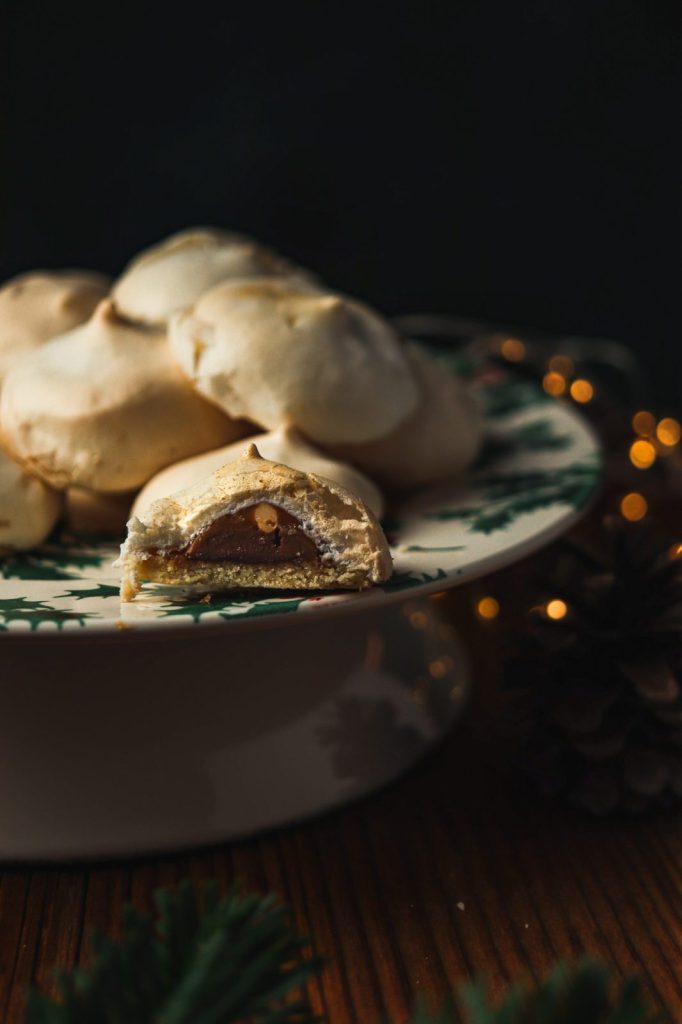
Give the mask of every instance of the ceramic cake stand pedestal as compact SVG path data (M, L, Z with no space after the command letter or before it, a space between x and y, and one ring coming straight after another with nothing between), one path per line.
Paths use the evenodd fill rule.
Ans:
M217 596L210 602L151 587L133 603L120 605L112 545L62 543L0 563L0 859L40 860L126 855L227 840L290 822L372 792L404 772L450 729L462 708L468 686L467 664L456 636L430 595L508 564L559 535L588 505L600 475L600 450L589 428L569 406L546 398L534 384L499 377L485 380L488 395L487 445L477 468L465 483L422 493L394 511L387 528L396 573L386 585L358 595Z
M0 721L8 723L0 750L0 856L6 859L54 859L128 854L208 843L244 835L318 812L380 787L405 770L446 731L460 711L467 688L466 666L453 631L438 614L438 602L421 600L383 610L318 620L312 617L291 627L279 624L234 635L208 630L188 639L184 631L166 631L142 642L124 634L114 642L74 642L61 635L56 643L4 644L3 672L18 685L0 687Z

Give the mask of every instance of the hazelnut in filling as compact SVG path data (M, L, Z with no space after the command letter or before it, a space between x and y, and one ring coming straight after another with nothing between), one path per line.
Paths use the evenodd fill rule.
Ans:
M264 502L219 517L203 530L180 552L187 560L208 562L221 561L245 564L296 562L314 563L319 561L319 554L315 544L303 531L300 522L285 510Z

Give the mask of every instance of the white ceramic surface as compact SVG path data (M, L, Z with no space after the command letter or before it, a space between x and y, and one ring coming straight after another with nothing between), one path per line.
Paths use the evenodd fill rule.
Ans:
M375 790L406 770L448 730L463 705L468 683L466 665L452 628L440 619L437 601L427 600L338 621L309 619L293 630L281 622L264 633L252 630L239 635L209 630L189 638L184 630L158 631L144 642L126 633L116 643L64 633L60 643L7 643L3 651L3 682L0 686L0 858L49 860L134 854L226 840L305 817Z

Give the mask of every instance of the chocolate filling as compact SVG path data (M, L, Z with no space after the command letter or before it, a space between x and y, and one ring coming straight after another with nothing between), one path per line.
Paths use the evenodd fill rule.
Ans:
M244 564L295 562L313 563L319 561L319 553L314 542L303 532L300 522L286 511L266 503L260 503L220 517L199 533L180 553L188 560L205 561L225 561Z

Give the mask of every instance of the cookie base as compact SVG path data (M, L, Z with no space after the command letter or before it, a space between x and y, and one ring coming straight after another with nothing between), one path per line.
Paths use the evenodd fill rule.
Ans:
M249 564L192 560L176 555L168 557L158 554L146 553L142 556L128 555L124 563L121 591L122 601L132 601L145 581L170 586L194 587L209 592L256 589L301 590L365 589L374 585L368 571L363 568L307 562L266 564Z

